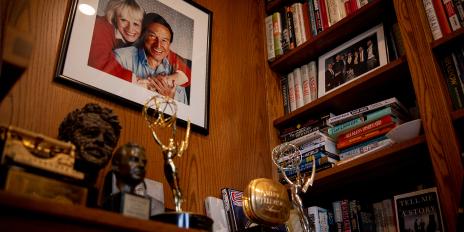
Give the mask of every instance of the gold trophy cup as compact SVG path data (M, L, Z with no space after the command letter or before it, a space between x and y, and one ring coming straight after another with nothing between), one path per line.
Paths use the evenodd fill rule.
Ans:
M188 143L190 132L190 121L187 122L187 127L184 139L179 142L176 137L176 121L177 105L173 99L168 97L156 95L152 97L145 103L142 114L147 122L155 141L161 148L164 158L164 173L172 191L175 205L175 212L171 212L154 215L150 219L173 224L183 228L193 228L198 229L211 230L213 222L209 217L182 211L181 205L184 200L181 189L179 184L178 171L173 160L176 157L181 157L188 147ZM170 132L171 136L165 144L156 133L162 130Z
M312 168L311 175L307 176L301 174L300 170L300 166L302 159L302 155L299 150L296 146L290 143L283 143L273 149L272 154L272 159L275 165L277 166L286 182L289 183L291 191L291 198L293 205L298 211L302 228L305 231L310 231L310 225L307 214L303 209L303 204L300 195L306 193L309 187L313 185L314 180L315 176L315 161L313 158L312 164ZM294 181L290 180L285 171L293 171L294 169L296 172L296 177Z

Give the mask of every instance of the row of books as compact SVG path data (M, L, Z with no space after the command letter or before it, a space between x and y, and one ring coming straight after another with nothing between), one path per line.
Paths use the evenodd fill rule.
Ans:
M433 38L436 40L441 38L445 35L447 35L463 27L464 27L464 0L423 0L423 3L427 17L432 33Z
M457 46L451 51L448 51L440 57L440 65L442 69L444 78L446 82L450 96L453 108L455 109L459 109L464 107L464 45L461 44Z
M386 137L387 133L394 128L409 119L408 110L397 98L393 97L370 104L338 115L330 114L325 115L318 119L309 119L305 121L300 125L287 128L281 130L279 136L282 143L287 142L291 143L298 147L302 156L302 161L300 165L300 171L303 175L310 174L312 167L313 160L316 165L316 171L323 170L348 161L357 157L373 152L391 145L393 141ZM284 172L291 181L296 177L296 170L288 170ZM281 182L286 183L283 174L279 172ZM280 163L285 165L285 156Z
M333 201L328 207L312 206L305 208L310 224L310 231L319 232L339 231L362 232L373 232L430 231L443 231L444 228L439 200L436 187L428 188L400 194L378 201L369 202L357 199L344 199ZM232 232L241 231L258 225L251 222L244 214L242 204L242 198L243 192L230 188L223 188L221 191L222 198L208 197L205 200L205 204L206 214L214 220L213 231ZM266 231L286 232L289 231L301 231L296 211L292 210L289 220L285 225L275 226Z
M281 77L281 88L283 96L284 110L286 114L299 108L308 103L318 98L317 94L318 90L317 83L317 66L315 61L308 62L309 63L297 68L292 72L287 75Z
M299 46L310 39L331 26L348 15L352 14L372 0L307 0L300 2L296 2L290 5L285 6L265 18L265 22L268 60L271 61L292 49Z
M391 232L414 231L442 231L444 230L439 201L436 188L434 187L396 195L392 198L388 198L377 202L371 203L358 200L346 199L339 200L332 202L331 207L326 209L318 206L312 206L307 209L310 216L313 231L318 232L340 231L361 232Z

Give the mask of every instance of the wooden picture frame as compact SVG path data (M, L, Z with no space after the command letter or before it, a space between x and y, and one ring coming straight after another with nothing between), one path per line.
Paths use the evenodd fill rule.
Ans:
M194 130L206 135L209 129L209 88L212 12L191 1L173 0L73 0L68 19L56 72L56 80L66 82L83 89L134 107L138 110L155 94L172 96L177 102L177 116L184 126L189 119ZM109 3L124 2L125 7L108 7ZM86 13L84 9L90 9L91 13Z
M380 24L359 35L321 56L318 60L318 97L321 97L356 79L361 77L374 70L388 63L387 56L387 50L383 25Z

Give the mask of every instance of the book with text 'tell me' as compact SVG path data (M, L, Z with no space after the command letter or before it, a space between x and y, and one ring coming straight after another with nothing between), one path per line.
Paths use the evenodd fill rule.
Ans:
M415 231L429 231L440 232L444 231L439 201L436 187L434 187L394 196L395 209L396 209L397 228L398 232Z

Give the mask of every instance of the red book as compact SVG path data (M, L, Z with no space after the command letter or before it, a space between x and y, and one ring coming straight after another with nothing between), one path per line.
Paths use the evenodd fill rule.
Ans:
M366 141L375 137L383 135L387 133L392 129L396 127L396 123L391 123L387 126L383 127L376 130L370 131L364 134L340 141L340 139L337 143L337 149L343 149L356 144Z
M396 119L391 115L386 115L382 117L361 127L356 128L349 131L338 136L338 141L344 141L356 136L359 136L373 130L376 130L380 128L384 127L393 123L396 123Z
M321 14L321 18L323 30L327 30L329 28L329 24L328 15L326 4L326 0L319 0L320 10Z
M308 2L304 2L303 5L302 9L303 13L303 16L305 31L307 41L311 39L312 35L311 33L311 29L309 15L309 11Z
M447 18L444 7L441 0L432 0L433 6L435 10L438 20L441 30L442 28L443 35L446 35L451 33L452 31Z

